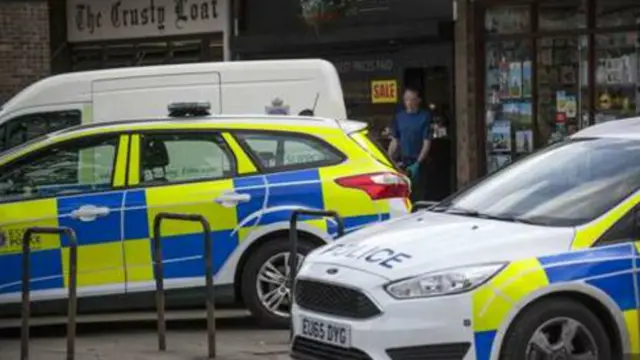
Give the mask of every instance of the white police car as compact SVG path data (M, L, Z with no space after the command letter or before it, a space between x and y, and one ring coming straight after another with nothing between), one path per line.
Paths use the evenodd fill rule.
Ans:
M507 167L432 208L357 231L310 254L301 265L295 288L295 304L292 310L293 329L292 356L297 359L426 360L621 359L625 356L640 354L639 310L640 306L640 253L640 121L640 117L594 126Z

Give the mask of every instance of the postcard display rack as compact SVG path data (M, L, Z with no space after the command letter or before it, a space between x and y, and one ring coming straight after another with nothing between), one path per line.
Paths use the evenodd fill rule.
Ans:
M588 56L587 37L559 37L557 38L543 38L539 40L537 76L538 94L537 124L541 145L547 144L562 140L567 136L589 125L589 109L587 99L589 98L587 62Z
M532 82L532 63L528 56L528 49L525 42L508 41L510 42L487 43L487 61L486 94L488 98L486 104L487 163L489 172L493 172L517 158L533 151L532 104L531 98Z
M638 86L638 74L640 70L638 58L640 51L640 40L637 32L622 32L596 36L596 83L595 106L596 112L594 118L595 124L637 115L640 109L637 105L640 100L640 92Z

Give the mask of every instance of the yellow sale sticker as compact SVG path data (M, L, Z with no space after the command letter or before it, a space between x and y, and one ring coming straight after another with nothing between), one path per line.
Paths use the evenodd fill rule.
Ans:
M397 80L376 80L371 82L371 99L373 104L382 103L397 103Z

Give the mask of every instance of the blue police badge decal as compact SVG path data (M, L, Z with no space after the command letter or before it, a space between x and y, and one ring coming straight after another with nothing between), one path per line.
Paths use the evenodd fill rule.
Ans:
M271 106L266 106L265 108L265 112L269 115L288 115L290 107L287 105L285 105L283 100L279 98L276 98L272 100Z

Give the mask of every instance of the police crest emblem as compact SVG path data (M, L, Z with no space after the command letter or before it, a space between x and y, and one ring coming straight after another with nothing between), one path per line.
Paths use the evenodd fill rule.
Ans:
M269 115L288 115L289 113L290 108L287 104L286 106L283 100L279 98L276 98L272 100L271 106L266 106L265 108L265 112Z

